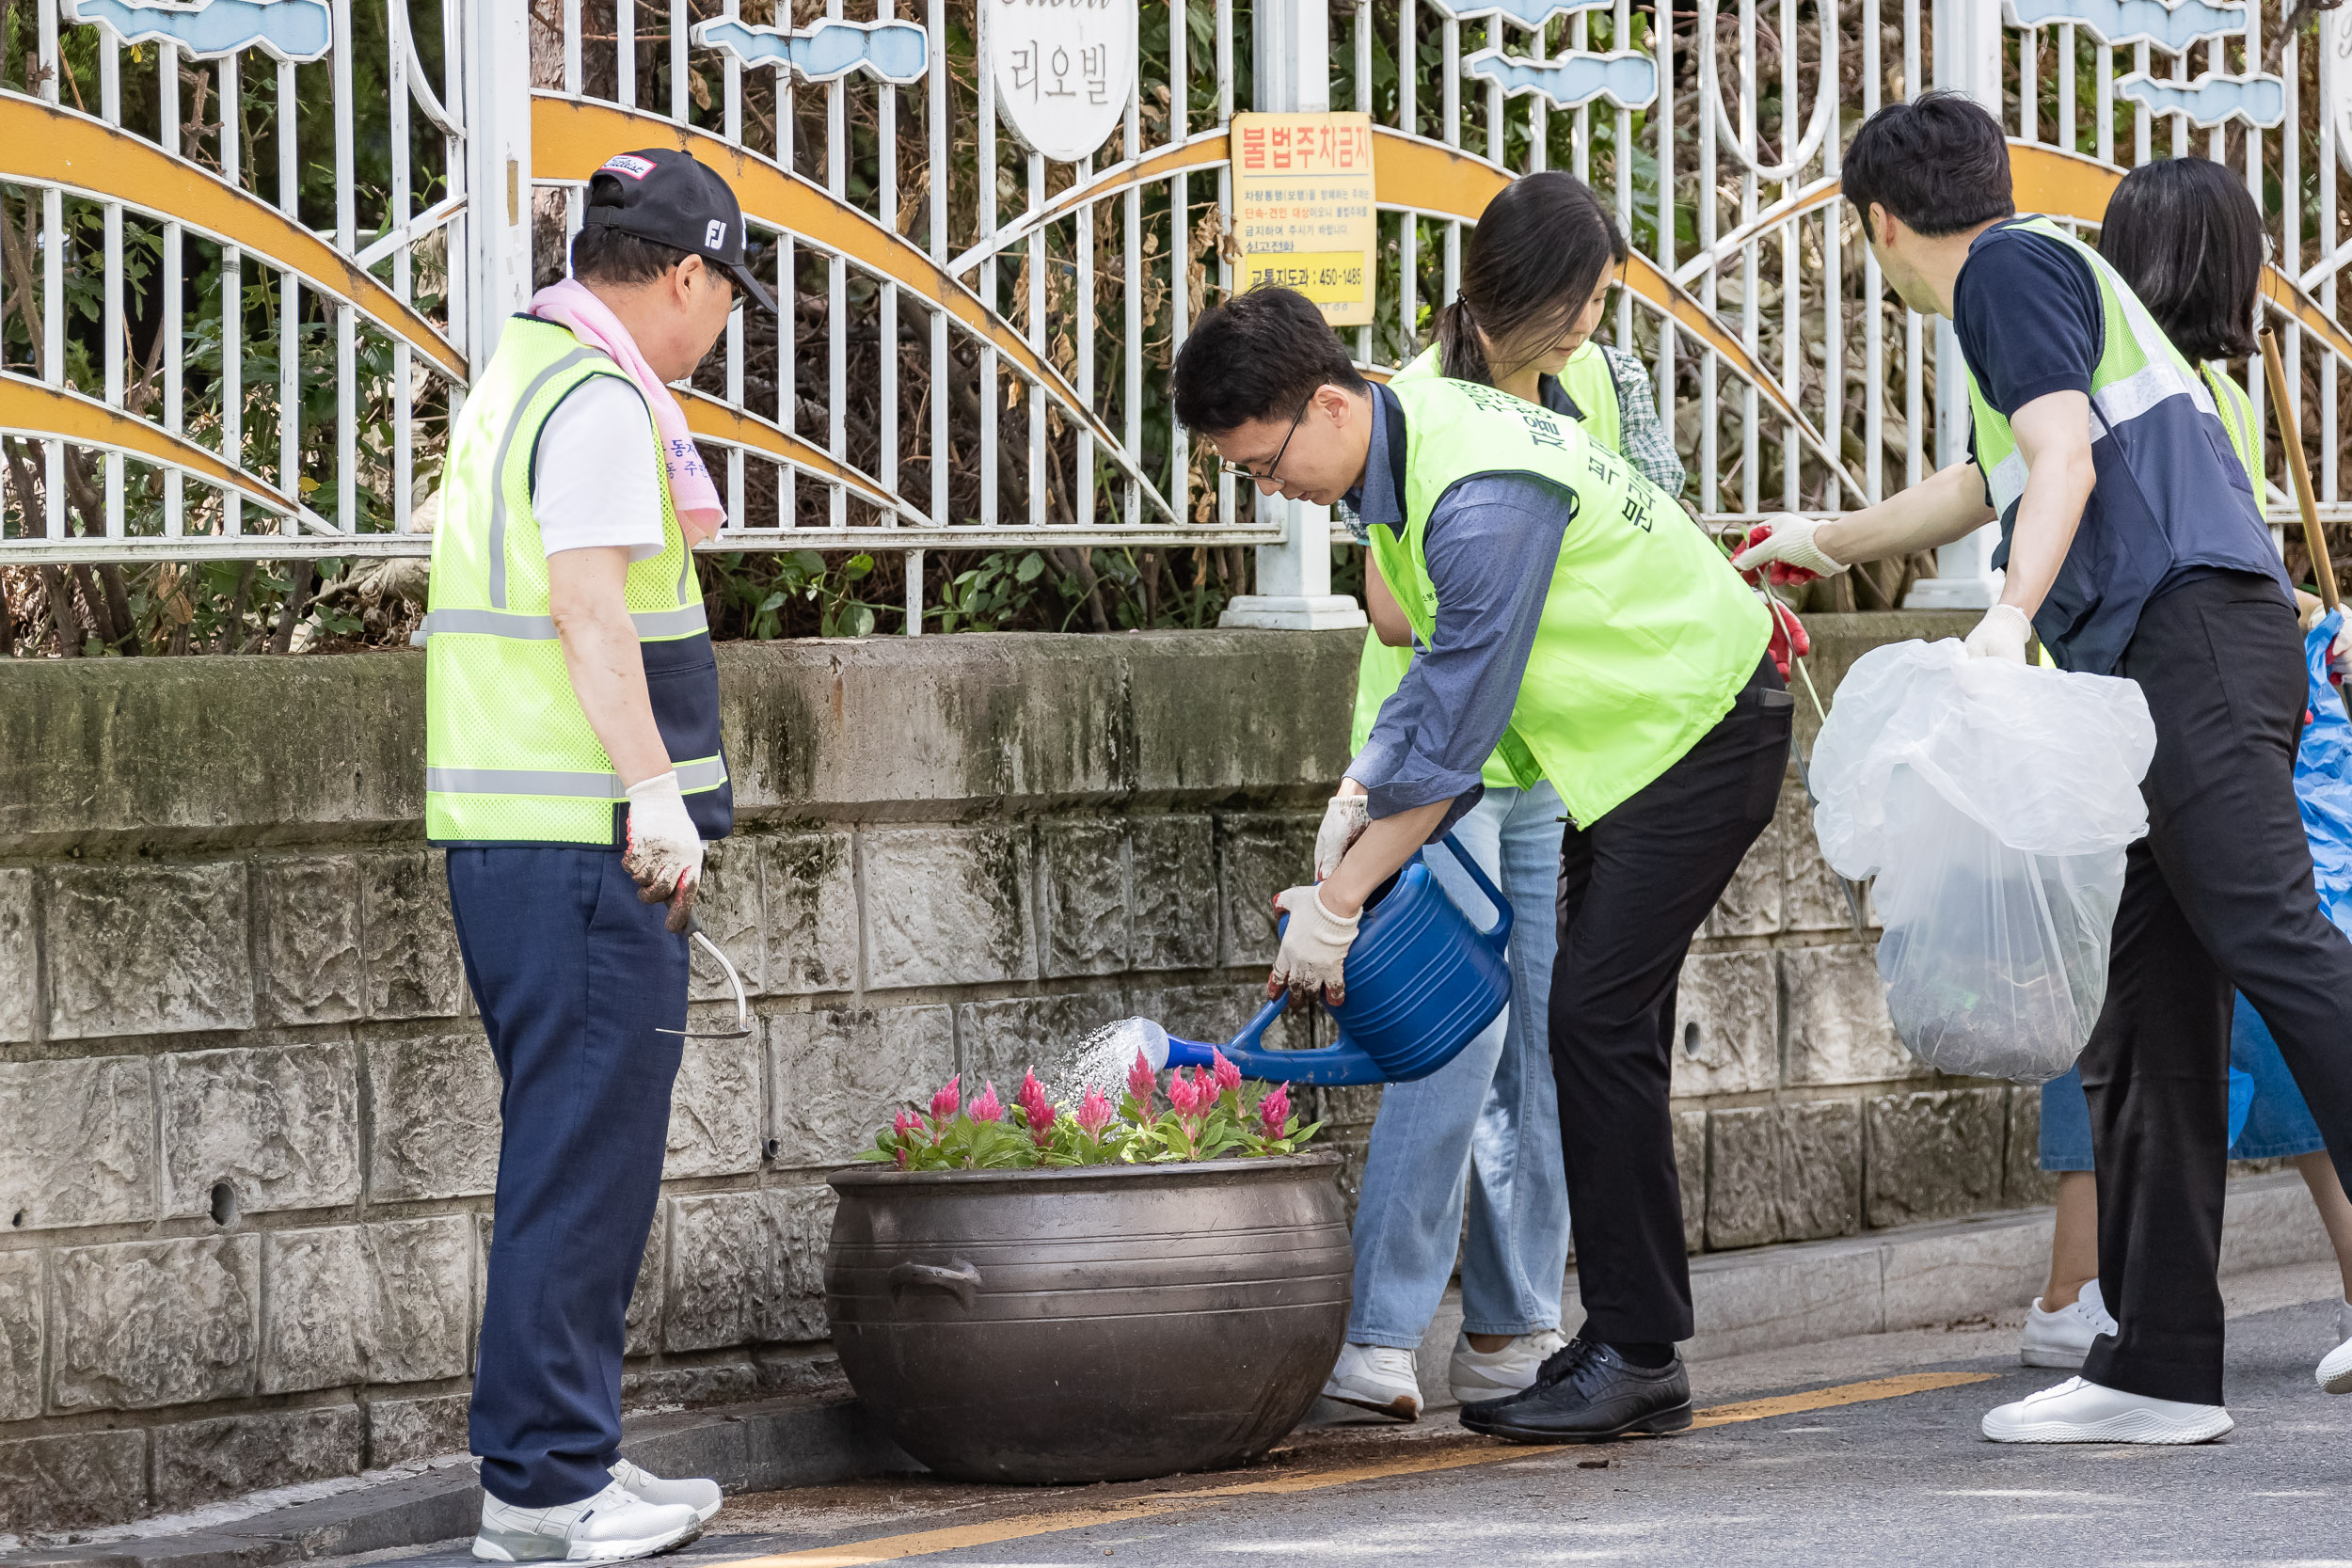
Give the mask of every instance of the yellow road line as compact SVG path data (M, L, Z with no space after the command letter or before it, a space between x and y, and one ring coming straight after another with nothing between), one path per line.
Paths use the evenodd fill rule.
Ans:
M1408 1456L1378 1463L1304 1471L1264 1479L1035 1513L709 1564L706 1568L854 1568L1089 1527L1112 1525L1202 1507L1232 1497L1302 1493L1387 1478L1429 1474L1560 1452L1553 1446L1497 1446ZM1994 1373L1943 1372L1891 1377L1713 1407L1695 1414L1694 1430L1882 1400L1989 1380Z
M1695 1413L1693 1430L1899 1397L1905 1395L1992 1380L2000 1374L1979 1372L1939 1372L1902 1375L1724 1405Z

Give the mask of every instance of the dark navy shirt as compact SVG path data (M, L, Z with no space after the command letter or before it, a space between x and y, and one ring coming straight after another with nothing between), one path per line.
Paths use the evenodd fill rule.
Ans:
M2286 593L2284 571L2217 413L2198 405L2193 371L2178 391L2154 397L2109 387L2094 403L2090 427L2096 478L2068 557L2033 624L2062 666L2105 674L2118 667L2147 600L2188 578L2218 568L2267 575ZM2090 394L2094 372L2106 351L2106 315L2091 266L2068 245L2048 236L2003 223L1973 241L1954 290L1954 329L1960 347L1986 402L2008 419L2040 397L2067 389ZM2013 500L2001 516L2002 540L1993 564L2006 566L2016 517ZM1998 503L1987 476L1987 501Z

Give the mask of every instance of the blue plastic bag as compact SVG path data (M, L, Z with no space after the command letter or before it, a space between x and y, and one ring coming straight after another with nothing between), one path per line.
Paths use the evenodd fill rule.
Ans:
M2320 907L2332 923L2352 936L2352 720L2328 674L2330 649L2344 616L2341 610L2328 612L2306 636L2307 718L2296 760L2294 787L2312 856ZM2257 1083L2253 1077L2233 1067L2230 1070L2230 1144L2234 1147L2248 1120ZM2275 1054L2278 1049L2261 1020L2240 995L2235 1002L2238 1030L2256 1049ZM2293 1127L2308 1121L2308 1115L2266 1110L2265 1116Z

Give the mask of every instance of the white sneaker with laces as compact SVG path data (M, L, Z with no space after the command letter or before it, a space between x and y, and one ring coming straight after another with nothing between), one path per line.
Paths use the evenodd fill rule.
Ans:
M683 1504L657 1504L642 1499L616 1481L584 1500L553 1508L521 1508L485 1495L480 1527L471 1550L477 1560L509 1562L549 1560L603 1562L647 1557L686 1544L700 1535L702 1525L694 1509Z
M659 1505L682 1505L695 1509L700 1523L707 1524L720 1511L723 1504L723 1494L717 1482L707 1479L666 1479L658 1477L624 1458L616 1461L609 1469L612 1480L641 1500Z
M2335 1394L2352 1393L2352 1299L2339 1304L2335 1331L2340 1343L2320 1363L2315 1373L2318 1386L2325 1393Z
M1449 1365L1449 1386L1454 1398L1462 1404L1504 1398L1530 1387L1543 1361L1565 1346L1567 1338L1555 1328L1513 1337L1503 1347L1488 1353L1472 1349L1467 1332L1458 1336Z
M1989 1412L1979 1425L1984 1437L2001 1443L2115 1443L2181 1445L2209 1442L2229 1433L2234 1425L2224 1407L2162 1400L2112 1389L2075 1377Z
M2020 1360L2024 1366L2072 1370L2082 1366L2097 1335L2116 1333L2116 1321L2106 1311L2097 1280L2087 1281L2074 1304L2047 1312L2038 1297L2029 1309L2021 1344Z
M1417 1419L1422 1406L1412 1351L1404 1348L1351 1343L1344 1346L1323 1390L1323 1397L1410 1422Z

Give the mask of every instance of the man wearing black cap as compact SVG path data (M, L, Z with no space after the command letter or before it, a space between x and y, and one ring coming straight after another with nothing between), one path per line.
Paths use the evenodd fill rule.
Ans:
M670 1550L693 1539L721 1505L715 1483L652 1477L618 1455L626 1316L657 1204L688 1000L687 927L707 840L730 832L731 803L713 659L691 546L717 531L725 515L670 384L691 374L744 296L773 306L749 269L741 213L723 180L682 151L657 150L615 155L593 178L570 278L540 293L505 328L453 430L434 549L427 638L427 835L447 850L447 876L466 974L503 1083L496 1215L469 1425L485 1495L473 1555L489 1560L615 1560Z

